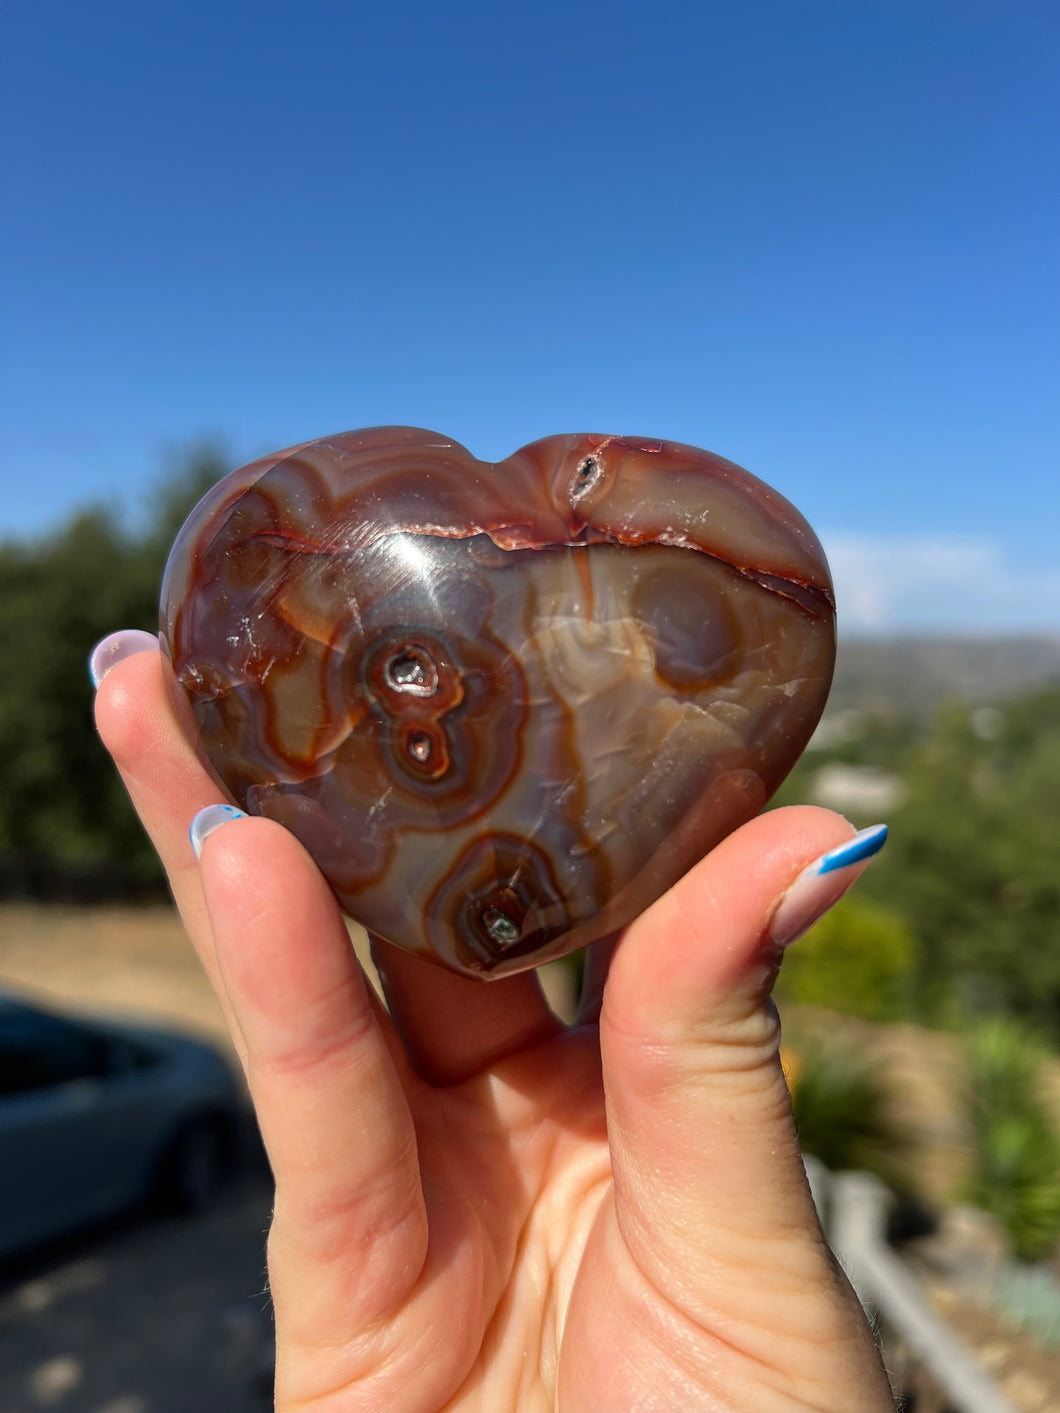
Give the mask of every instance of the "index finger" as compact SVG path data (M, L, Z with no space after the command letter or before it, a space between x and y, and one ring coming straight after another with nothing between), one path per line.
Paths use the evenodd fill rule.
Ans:
M205 770L175 719L165 683L161 651L144 635L115 635L99 644L92 661L108 662L107 646L122 638L133 650L130 655L118 658L99 680L95 704L96 724L100 737L113 758L135 808L163 864L179 913L220 1005L237 1051L244 1060L246 1050L222 982L199 870L188 836L189 821L205 806L224 801L220 789Z

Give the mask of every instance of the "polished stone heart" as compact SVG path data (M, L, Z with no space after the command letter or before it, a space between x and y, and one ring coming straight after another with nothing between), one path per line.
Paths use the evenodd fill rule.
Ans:
M834 660L834 607L827 565L815 534L787 501L748 472L705 451L668 442L594 435L548 437L491 466L437 433L384 427L321 439L254 463L221 481L194 510L172 550L163 586L161 617L177 710L202 756L232 801L286 825L310 850L348 913L381 937L473 975L515 972L614 933L676 881L707 850L762 807L802 751L824 707Z

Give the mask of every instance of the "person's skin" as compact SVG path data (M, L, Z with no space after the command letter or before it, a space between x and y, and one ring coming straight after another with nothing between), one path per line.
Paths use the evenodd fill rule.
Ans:
M813 808L778 809L744 825L626 930L612 958L600 1009L567 1030L551 1016L533 972L487 984L457 976L381 943L375 949L392 1015L384 1013L359 970L335 899L292 835L268 820L240 817L208 834L198 862L187 836L192 817L221 798L180 733L167 700L159 654L133 639L96 658L107 670L97 695L97 725L160 854L188 931L216 991L245 1070L277 1186L267 1259L277 1332L276 1408L282 1413L839 1413L894 1413L888 1383L862 1311L824 1243L809 1194L778 1056L779 1024L769 999L781 948L848 887L865 862L794 881L807 866L854 834L841 817Z

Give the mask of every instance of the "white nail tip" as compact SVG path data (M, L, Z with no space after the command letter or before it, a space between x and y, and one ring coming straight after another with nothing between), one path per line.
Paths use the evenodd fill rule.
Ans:
M226 804L215 804L206 807L197 813L192 820L189 829L189 839L196 858L200 857L205 839L223 824L246 817L244 812L233 806Z
M159 641L157 636L142 630L119 630L101 640L92 651L89 660L89 672L93 685L97 689L109 671L127 658L142 652L159 650Z

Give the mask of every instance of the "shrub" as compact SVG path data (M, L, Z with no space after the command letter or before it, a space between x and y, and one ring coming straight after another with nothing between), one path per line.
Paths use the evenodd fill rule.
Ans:
M1016 1254L1030 1261L1047 1255L1060 1239L1060 1138L1042 1103L1039 1078L1045 1051L1033 1035L1016 1021L998 1017L979 1024L968 1042L968 1087L966 1099L973 1137L973 1171L967 1189L968 1198L996 1216L1008 1231Z
M874 1063L857 1051L833 1042L811 1041L784 1055L791 1096L793 1115L802 1151L813 1155L832 1171L862 1170L872 1172L893 1187L907 1187L901 1168L902 1137L888 1114L887 1089Z
M917 941L901 915L881 904L850 897L842 899L785 957L777 986L777 997L818 1005L873 1020L905 1019L912 1011L918 956Z

